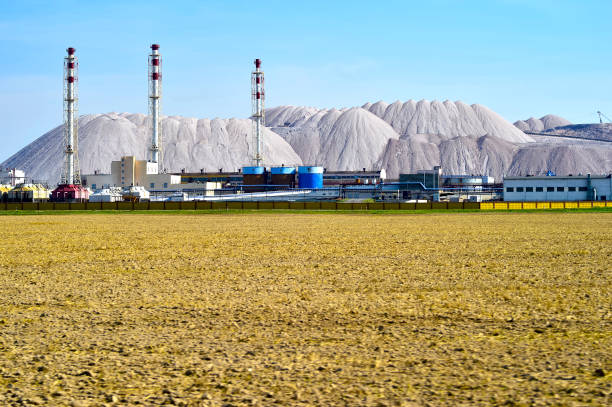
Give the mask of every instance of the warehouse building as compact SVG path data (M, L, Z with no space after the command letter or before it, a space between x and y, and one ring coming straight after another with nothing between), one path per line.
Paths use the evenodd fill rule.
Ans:
M416 173L408 174L400 174L398 186L401 193L401 199L406 200L424 200L439 201L440 199L442 170L440 166L436 166L431 170L420 170Z
M148 190L176 189L177 184L181 184L181 177L178 175L163 173L158 173L158 167L157 163L144 160L136 160L134 156L123 156L120 160L111 162L111 174L106 174L96 173L83 176L85 185L89 186L93 190L104 189L114 187L144 186Z
M364 168L360 171L331 171L324 168L323 181L324 186L343 185L376 185L384 182L386 178L386 173L385 169L377 170L372 170L368 171Z
M443 191L439 200L454 202L462 202L466 201L473 202L479 202L493 200L502 200L502 184L495 184L495 180L493 177L484 175L469 175L465 174L457 175L446 174L442 176L442 187Z
M509 177L504 178L503 189L503 197L504 201L581 201L612 200L612 174L606 175L592 175L588 174L585 176L581 175L575 176L570 175L566 176L543 176Z
M181 183L184 184L203 183L210 182L220 183L224 185L228 184L232 186L242 185L243 179L242 171L232 172L224 172L222 168L217 172L206 172L202 169L200 172L185 172L185 169L180 173L175 174L181 176Z
M457 175L445 174L441 176L443 188L452 190L454 189L462 191L481 191L495 187L494 178L490 176L474 175Z

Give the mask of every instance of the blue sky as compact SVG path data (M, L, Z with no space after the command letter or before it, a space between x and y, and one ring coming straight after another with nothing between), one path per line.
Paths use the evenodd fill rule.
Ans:
M595 122L597 109L612 117L612 56L608 47L612 40L612 1L524 0L453 1L449 0L413 1L244 1L52 1L0 0L0 162L62 121L62 65L66 47L75 46L80 62L80 113L147 112L147 56L150 43L159 42L164 60L164 114L200 117L248 117L250 113L250 74L253 58L261 57L266 75L267 107L286 104L326 107L349 107L369 102L417 99L459 100L486 105L510 121L553 112L576 123Z

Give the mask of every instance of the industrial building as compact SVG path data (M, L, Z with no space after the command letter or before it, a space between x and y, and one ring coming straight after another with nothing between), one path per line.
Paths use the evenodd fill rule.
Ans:
M8 198L8 193L13 187L10 185L4 184L0 184L0 202L6 202Z
M237 172L223 172L221 168L219 172L204 172L202 169L199 173L187 172L183 171L179 174L175 174L181 176L181 184L203 183L210 182L220 183L224 186L237 186L242 184L243 180L243 176L241 170Z
M0 185L4 185L15 186L26 182L25 176L25 172L21 170L14 168L0 168Z
M488 188L493 188L498 186L495 183L494 177L489 176L471 175L459 175L443 174L441 177L442 187L446 189L455 189L467 192L474 191L482 191Z
M507 177L502 184L495 184L495 180L488 176L443 174L440 166L411 173L400 174L397 181L389 182L385 170L333 171L314 165L286 165L266 167L263 152L263 130L265 126L265 88L261 59L254 59L255 69L251 72L252 134L253 139L249 154L250 163L234 172L192 172L168 173L163 166L163 144L161 120L162 80L162 58L159 44L152 44L148 60L148 103L151 120L149 154L144 161L128 154L110 163L110 174L104 174L97 171L81 177L78 160L78 62L74 48L68 48L64 63L64 160L61 183L51 194L51 200L72 202L89 199L89 191L86 186L93 190L91 202L104 202L154 200L373 200L399 201L474 201L491 200L520 201L554 201L611 200L612 176L585 176ZM13 168L0 170L0 198L10 201L40 201L49 199L49 191L42 185L33 183L26 184L24 172Z
M589 175L545 176L505 177L503 184L503 201L600 201L612 200L612 174L606 175Z
M503 185L500 183L496 184L494 178L489 176L473 175L457 175L445 174L441 176L442 188L442 193L440 199L444 201L457 202L469 201L470 202L478 202L502 199L502 189Z
M494 178L489 176L471 175L442 174L442 169L439 165L430 170L420 170L412 174L400 174L399 183L397 183L397 189L402 200L425 200L459 202L467 201L476 202L487 200L501 199L502 185L494 183ZM392 195L395 183L385 184L383 199Z
M261 166L242 167L242 183L241 188L246 192L258 192L284 190L297 188L304 189L319 189L323 188L323 175L324 171L323 167L315 166L299 166L296 170L296 167L284 167L286 166L268 168Z
M161 190L168 189L181 183L181 175L163 173L158 175L158 164L147 160L138 160L133 156L123 156L120 160L111 162L111 174L105 174L96 173L83 176L85 185L89 186L94 190L113 187L119 187L142 186L150 190L156 189Z
M400 174L398 186L401 193L401 200L418 200L423 199L435 201L439 201L440 197L441 182L442 170L440 166L436 166L431 170L420 170L412 174Z
M91 194L89 198L89 202L118 202L123 201L123 192L121 188L113 187L105 188L97 190Z
M376 185L385 182L386 178L386 172L384 169L367 171L364 167L361 171L330 171L325 168L323 175L323 182L324 186L341 185L350 185L354 184L359 185Z
M6 202L44 202L49 200L50 195L50 191L44 186L40 184L19 184L10 190L6 192Z
M251 90L253 133L253 166L245 166L236 173L225 173L221 170L217 173L187 173L183 170L180 174L167 173L161 167L163 149L160 118L161 98L161 57L158 44L152 44L152 52L149 56L149 105L152 121L150 155L149 160L138 160L133 156L124 156L118 161L111 162L111 174L96 173L83 176L85 184L96 190L105 189L105 193L97 193L95 199L110 200L115 199L109 191L116 186L125 190L143 187L149 191L152 199L198 199L212 196L216 193L220 195L231 193L255 193L298 188L307 189L322 189L324 168L315 166L302 166L298 167L286 166L268 168L264 167L262 131L265 125L265 101L264 78L260 59L255 59L255 69L251 75ZM358 178L353 178L358 184L361 178L364 183L368 183L367 174L360 174ZM380 179L380 173L374 175Z
M149 160L138 160L133 156L123 156L117 161L111 161L111 174L102 174L97 172L83 176L85 185L90 186L94 190L118 187L125 189L130 197L136 193L139 187L144 187L151 193L171 194L181 189L181 176L173 174L166 173L162 165L163 159L161 113L162 79L162 58L159 44L151 44L151 52L148 57L149 109L151 120L151 140Z

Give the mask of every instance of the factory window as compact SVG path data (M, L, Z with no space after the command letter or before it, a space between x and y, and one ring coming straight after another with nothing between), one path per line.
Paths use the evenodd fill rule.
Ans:
M579 191L585 192L589 189L587 187L579 187Z
M543 192L543 187L536 187L536 192Z
M570 187L572 186L568 187L568 192L574 192L576 191L576 187Z
M154 185L154 183L150 183L150 188L154 188L155 183Z
M168 182L164 183L164 188L168 188L168 183L166 183Z
M599 198L603 201L606 201L606 197L607 196L603 195Z
M506 190L506 192L514 192L514 188L512 187L507 187Z
M522 187L516 187L516 192L523 192L524 190L524 188Z
M557 187L557 192L564 192L565 188L563 187Z
M92 189L97 189L96 186L96 184L93 184L91 185Z
M533 192L533 187L526 187L526 192Z
M547 192L554 192L554 187L547 187Z

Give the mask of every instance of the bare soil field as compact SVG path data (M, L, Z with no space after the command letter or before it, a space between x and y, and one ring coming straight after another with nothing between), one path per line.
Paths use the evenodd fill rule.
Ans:
M612 213L443 213L420 215L234 213L213 215L116 214L0 217L0 405L297 405L609 405L612 401Z

